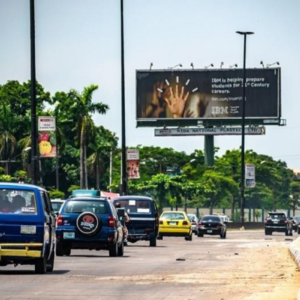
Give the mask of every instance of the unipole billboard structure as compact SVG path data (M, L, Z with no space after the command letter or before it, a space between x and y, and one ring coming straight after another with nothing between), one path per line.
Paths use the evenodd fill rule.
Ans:
M189 126L202 125L207 126L230 125L240 125L242 116L243 90L243 69L206 69L202 70L136 70L136 81L137 85L136 94L137 102L136 111L137 127ZM253 125L282 125L281 114L281 68L258 68L256 69L247 69L246 88L246 102L245 123Z

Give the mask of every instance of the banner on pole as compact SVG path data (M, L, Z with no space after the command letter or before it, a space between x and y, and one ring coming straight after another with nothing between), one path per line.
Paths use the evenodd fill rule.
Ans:
M245 167L245 173L246 187L250 188L255 187L256 184L255 179L255 165L251 164L246 164Z
M139 179L140 177L140 171L139 150L133 149L128 149L127 152L127 173L128 179Z
M55 117L49 116L39 116L38 119L38 138L39 152L40 158L43 158L56 157L56 121Z

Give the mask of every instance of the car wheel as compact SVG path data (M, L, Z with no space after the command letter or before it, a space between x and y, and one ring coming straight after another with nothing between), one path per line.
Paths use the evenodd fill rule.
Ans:
M53 250L49 260L47 262L47 272L52 272L54 268L54 264L55 256L54 250Z
M63 256L64 254L64 250L63 246L61 242L57 242L56 249L56 256Z
M290 236L293 236L293 230L290 230Z
M286 236L290 235L289 234L288 230L286 230L285 233Z
M110 257L114 257L118 255L118 245L116 242L114 245L110 246L109 251L109 255Z
M69 256L71 255L71 248L69 247L65 248L64 249L64 255Z
M157 238L156 237L152 237L151 239L150 237L150 247L156 247L157 244L156 243Z
M225 231L223 234L223 239L226 239L227 232Z
M298 227L297 232L299 235L300 233L300 229Z
M163 236L159 234L157 236L157 240L163 240Z
M199 237L203 237L203 233L200 233L199 230L197 236Z
M270 235L269 230L265 229L265 235L269 235L269 233Z
M38 274L45 274L47 272L47 268L46 259L45 257L41 257L41 258L36 259L35 264L35 273Z
M118 248L118 256L123 256L124 254L124 241L122 241Z

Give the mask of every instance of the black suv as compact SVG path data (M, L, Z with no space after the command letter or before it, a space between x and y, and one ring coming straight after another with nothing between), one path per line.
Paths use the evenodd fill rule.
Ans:
M57 220L56 236L57 240L56 255L61 256L65 255L68 256L71 254L71 249L108 250L109 252L109 256L123 256L124 250L124 244L123 227L119 219L115 208L111 202L106 198L96 197L82 194L82 196L76 196L68 199L63 205Z
M267 217L265 219L265 235L272 235L273 232L285 232L286 237L287 236L292 236L293 234L293 224L291 220L287 219L285 213L273 212L269 212Z

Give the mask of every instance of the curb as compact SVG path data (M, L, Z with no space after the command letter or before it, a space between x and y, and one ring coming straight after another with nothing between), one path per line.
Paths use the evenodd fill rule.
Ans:
M291 243L289 247L290 252L293 257L293 258L295 262L299 269L300 267L300 248L295 246L296 242L300 240L300 237L299 237ZM299 288L297 296L297 300L300 300L300 290Z

